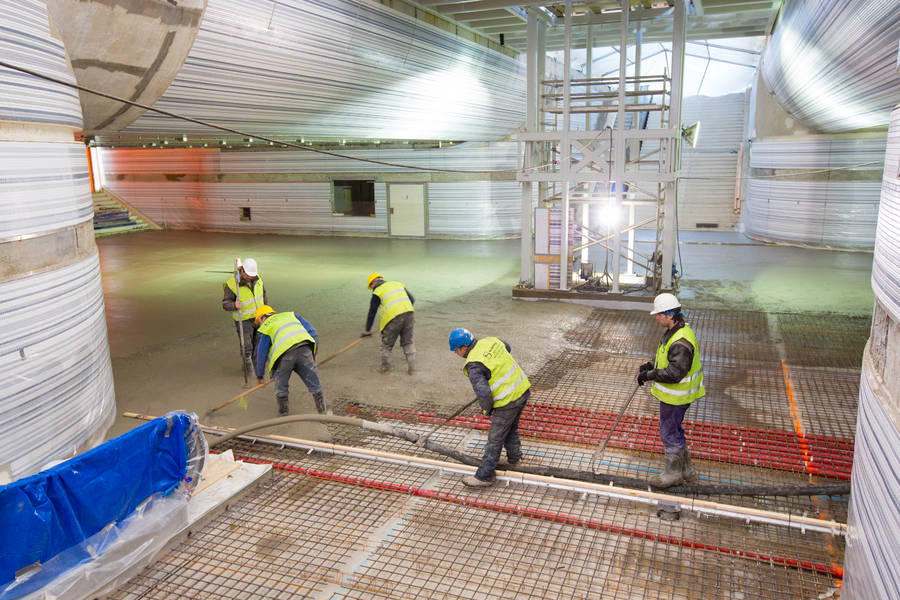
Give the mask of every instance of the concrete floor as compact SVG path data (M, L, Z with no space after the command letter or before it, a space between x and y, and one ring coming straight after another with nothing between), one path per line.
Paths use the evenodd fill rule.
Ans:
M395 372L377 374L377 339L366 340L320 369L326 400L355 401L392 408L426 404L450 408L465 404L473 395L460 369L462 361L448 351L447 334L455 327L467 327L477 335L499 335L513 346L513 353L527 371L537 370L548 357L567 345L562 333L588 315L590 307L562 303L512 301L510 291L519 278L519 240L487 241L405 240L338 237L299 237L166 231L131 234L98 240L118 410L158 415L177 408L202 414L243 390L236 335L229 315L221 309L222 285L235 256L257 258L274 309L298 311L319 330L321 359L355 340L362 331L370 294L364 284L372 270L405 283L416 297L416 342L419 371L413 378L406 375L402 353L395 352ZM832 313L822 318L870 314L874 298L869 284L872 255L759 245L731 232L682 234L681 259L685 273L679 294L688 306L776 312ZM245 410L235 403L205 421L215 425L236 426L277 416L272 386L251 395ZM291 412L312 412L312 399L297 377L291 383ZM303 438L324 439L328 433L319 425L295 424L273 431ZM140 424L120 416L109 433L110 438Z

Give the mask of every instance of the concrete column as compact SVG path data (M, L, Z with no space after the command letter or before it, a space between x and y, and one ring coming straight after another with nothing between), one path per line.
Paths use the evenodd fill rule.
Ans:
M568 276L569 252L568 236L569 224L570 190L572 184L569 179L571 174L570 109L571 83L571 31L573 10L571 0L565 5L564 77L563 90L563 123L562 142L560 150L560 171L562 175L563 184L560 223L560 271L559 290L568 290L570 283Z
M669 171L677 178L680 170L681 126L681 111L683 88L683 71L685 48L685 8L683 0L676 0L674 10L672 60L671 102L669 113L669 127L675 131L668 150ZM665 193L663 232L663 255L661 279L663 289L672 289L672 266L675 260L677 237L676 207L677 199L677 180L666 184Z
M626 157L625 146L625 112L626 94L627 44L630 4L629 0L622 0L622 6L620 26L620 59L618 93L617 100L618 104L617 119L615 135L615 186L616 190L614 203L615 213L617 218L613 226L615 236L612 241L613 255L613 276L611 292L619 294L620 288L619 281L621 266L621 214L623 203L625 197L624 188Z
M183 65L197 35L207 0L146 0L126 2L119 0L94 0L89 2L66 0L46 0L47 9L64 44L78 84L151 106L166 90ZM144 110L81 91L80 96L86 131L119 131L143 114Z
M86 147L73 137L83 124L76 91L66 87L0 67L0 96L8 100L0 104L0 337L13 345L0 360L0 475L0 479L16 479L36 473L52 461L65 459L102 441L115 415L114 395L98 256L93 234L92 209ZM40 0L0 0L0 14L15 16L16 28L0 30L0 47L5 48L4 61L73 83L63 45L52 36L46 6Z

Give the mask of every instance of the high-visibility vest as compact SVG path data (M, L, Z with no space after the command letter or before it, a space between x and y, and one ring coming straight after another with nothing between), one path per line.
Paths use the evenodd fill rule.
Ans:
M266 318L265 322L259 327L259 334L271 337L271 343L266 364L266 371L270 376L272 367L281 355L294 346L305 341L311 342L314 355L316 351L315 341L292 311L274 314Z
M683 379L676 383L663 383L656 381L652 381L651 394L662 402L672 405L681 405L688 404L705 396L705 389L703 383L703 374L696 337L693 331L685 324L669 338L665 344L660 344L657 350L654 365L656 369L665 369L668 365L668 351L674 342L683 339L689 342L694 350L692 363L690 369Z
M383 330L384 328L392 319L401 314L414 311L413 305L408 296L403 283L392 281L387 281L374 288L373 293L380 298L380 305L379 309L380 317L380 326L379 330Z
M255 313L258 308L264 305L264 288L261 278L257 278L252 290L247 286L240 286L239 291L235 284L235 278L232 277L222 285L230 290L242 304L240 308L232 312L233 319L236 321L246 320L255 318Z
M489 384L493 401L493 408L498 408L506 405L520 398L530 387L530 383L526 375L506 349L505 344L499 339L495 337L487 337L477 341L468 353L463 369L464 373L468 376L467 365L471 362L478 362L484 364L491 372Z

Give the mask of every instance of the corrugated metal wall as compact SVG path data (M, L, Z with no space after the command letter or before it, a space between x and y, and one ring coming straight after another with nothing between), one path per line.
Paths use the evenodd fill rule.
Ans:
M872 286L879 303L887 310L896 322L900 322L900 108L893 110L885 155L885 163L880 200L879 214L872 271Z
M852 489L848 527L849 533L844 568L847 575L842 595L852 599L900 598L900 546L897 542L897 533L900 527L900 386L896 382L900 369L897 353L900 330L900 171L900 106L893 111L887 145L872 275L872 286L876 296L872 333L867 346L861 378L852 478Z
M19 141L0 142L0 252L5 259L0 266L0 376L0 464L9 463L14 478L30 475L52 460L67 458L79 450L102 440L115 415L114 395L98 257L89 232L92 213L85 146L74 141L73 130L81 125L80 107L75 91L0 67L0 119L16 121L13 131ZM0 55L14 63L72 81L62 44L50 35L46 4L37 0L0 0L0 13L5 17L0 29ZM40 263L36 275L12 258Z
M843 132L886 125L890 112L900 96L900 79L896 77L897 41L900 36L900 11L895 0L830 0L823 2L789 0L784 3L779 21L763 55L761 71L767 85L774 94L774 99L791 114L808 125L825 132Z
M114 417L115 409L113 383L97 250L87 259L37 275L0 284L0 369L4 383L0 391L0 462L11 462L13 477L27 476L40 470L51 460L68 458L84 448L102 440Z
M748 182L742 210L742 222L747 236L760 240L825 246L871 248L874 244L881 184L876 178L883 166L885 141L877 138L855 139L756 140L751 144L750 165L752 177ZM829 169L841 169L864 164L851 170L828 172ZM797 176L787 176L786 170L800 170Z
M67 68L65 51L60 41L50 36L46 4L33 0L1 0L0 11L4 18L0 26L0 56L10 63L33 69L71 83L75 83L74 77ZM0 67L0 119L58 124L79 127L83 125L77 92L73 89L39 79L32 76Z
M303 151L242 152L219 152L215 150L102 150L106 187L164 226L169 228L296 232L328 231L387 234L386 182L397 180L385 175L407 174L402 181L423 182L427 187L429 235L494 236L520 233L520 186L514 181L490 181L487 174L443 174L459 181L430 181L439 175L380 164L366 163ZM515 143L482 144L478 143L433 150L377 150L348 153L362 158L443 169L496 170L515 169L517 157ZM331 211L331 179L376 179L375 217L334 216ZM250 207L252 218L248 221L241 220L241 207ZM241 181L219 181L222 175Z
M293 0L209 0L194 46L177 77L154 107L264 135L282 135L367 138L486 140L500 139L524 122L524 63L373 2ZM130 131L209 133L205 128L148 112L126 129Z
M79 143L64 144L40 142L0 142L0 240L21 236L45 233L92 220L93 212L85 147Z

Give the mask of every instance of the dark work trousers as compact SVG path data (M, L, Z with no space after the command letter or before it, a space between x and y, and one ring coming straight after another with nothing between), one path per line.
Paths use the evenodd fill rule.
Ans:
M408 358L414 352L413 339L414 317L414 312L410 311L397 316L387 323L381 333L381 356L383 361L389 360L394 345L398 337L400 338L400 344Z
M317 372L314 358L311 347L308 342L302 342L289 349L280 357L273 377L276 381L276 398L288 399L289 393L289 380L292 372L296 372L312 394L321 393L322 387Z
M673 405L661 402L660 403L659 415L660 413L659 427L661 440L666 454L677 454L686 444L686 440L682 424L686 411L690 406L690 404L678 405Z
M238 328L243 326L244 345L243 352L244 360L249 362L255 368L255 350L257 338L257 329L252 319L248 319L240 322L235 322L236 334L238 337L238 347L240 350L240 332Z
M508 461L517 462L522 456L520 439L518 431L519 419L527 400L520 403L512 403L511 409L509 405L492 410L491 423L481 463L475 474L476 478L485 481L492 479L500 457L501 451L505 446Z

